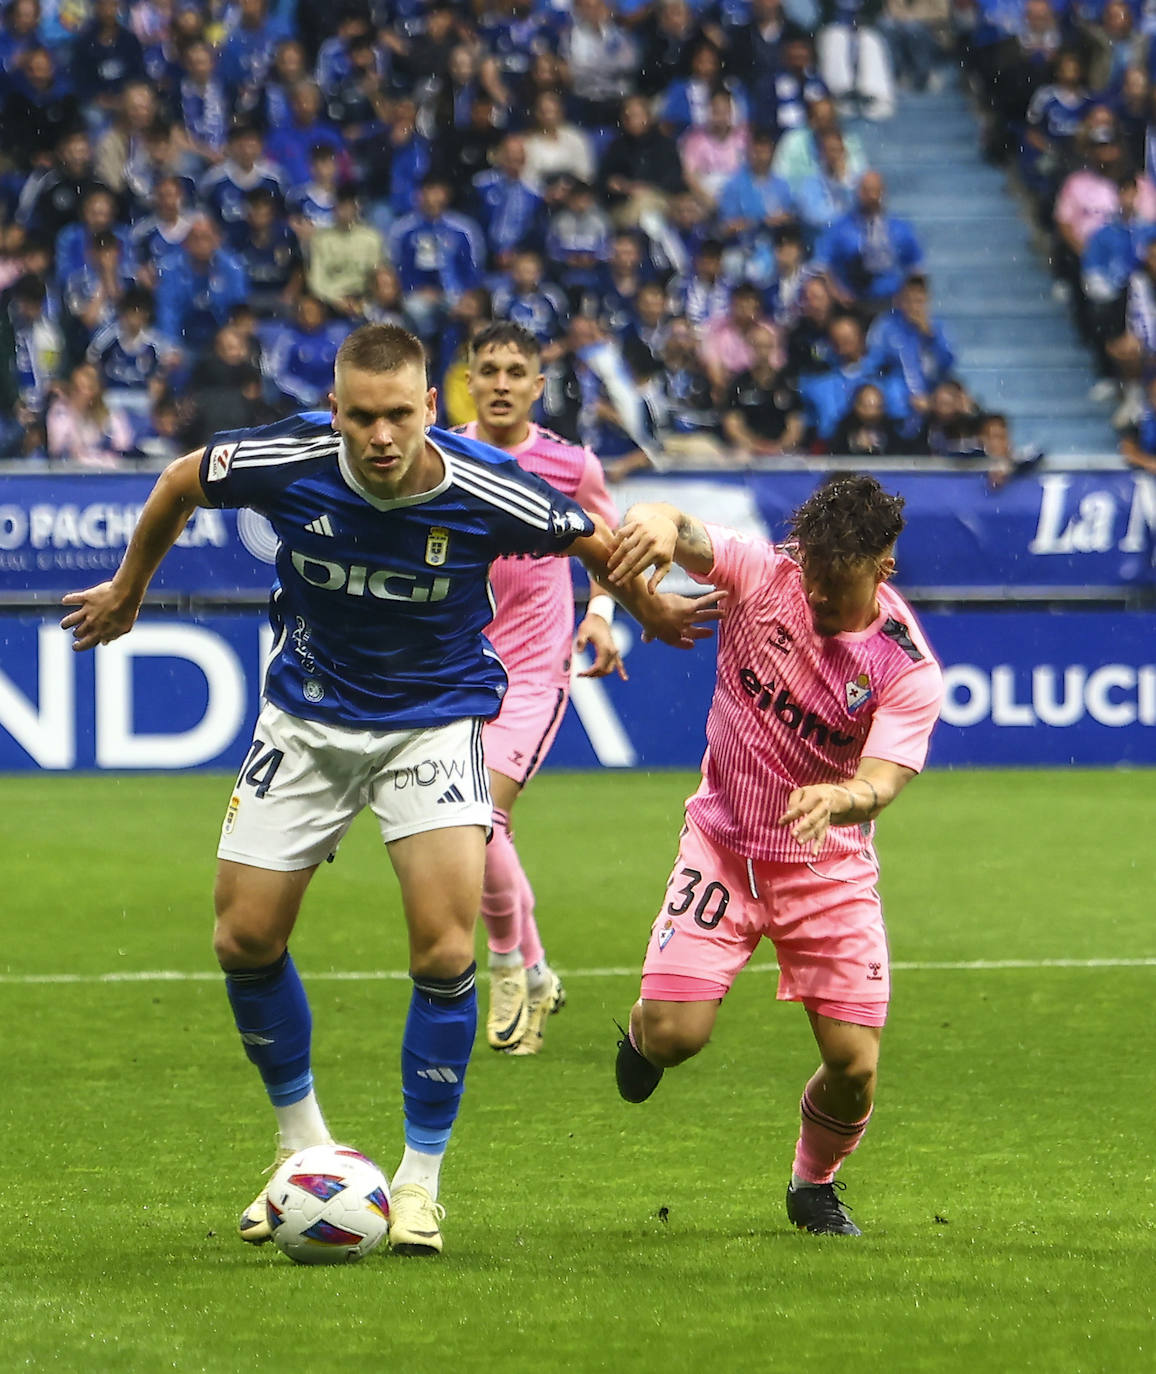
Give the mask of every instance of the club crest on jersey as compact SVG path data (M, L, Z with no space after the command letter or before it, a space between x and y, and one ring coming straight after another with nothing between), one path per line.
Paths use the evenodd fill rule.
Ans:
M433 527L428 531L425 553L425 562L430 566L438 567L444 565L448 556L449 538L449 530L443 527Z
M231 797L227 810L223 826L223 833L227 835L233 832L237 815L241 802L240 796L234 793Z
M210 450L206 478L210 482L220 481L227 475L230 466L239 445L235 442L216 446Z
M853 680L846 683L846 690L847 708L850 713L854 713L867 702L874 693L867 674L863 671Z
M660 951L665 949L675 933L675 927L673 919L668 917L659 931L657 939Z

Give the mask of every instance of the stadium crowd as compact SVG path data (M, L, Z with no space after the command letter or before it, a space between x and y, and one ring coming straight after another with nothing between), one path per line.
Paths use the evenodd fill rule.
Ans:
M1048 239L1057 297L1071 302L1075 324L1096 355L1100 376L1092 392L1099 399L1120 398L1114 418L1123 435L1122 449L1131 461L1156 468L1156 415L1143 389L1156 372L1156 186L1153 177L1156 142L1156 10L1145 0L968 0L963 55L986 106L985 151L992 161L1011 163L1033 202L1039 228Z
M953 352L934 319L920 245L910 225L888 212L885 180L868 166L854 123L892 112L897 78L918 87L940 78L948 7L937 0L617 0L357 0L343 8L305 0L9 0L0 33L0 452L107 466L131 457L169 458L223 428L249 426L326 403L338 343L358 322L399 321L425 341L446 424L472 418L463 378L470 335L495 316L526 325L540 340L547 381L538 419L600 453L611 479L651 464L725 465L787 451L858 454L982 452L980 416L953 374Z

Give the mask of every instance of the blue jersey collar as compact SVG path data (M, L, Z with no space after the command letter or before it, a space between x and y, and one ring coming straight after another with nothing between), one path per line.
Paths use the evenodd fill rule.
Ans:
M373 508L383 511L423 504L439 497L448 489L453 479L452 461L449 453L427 436L427 442L433 446L443 461L444 471L443 479L432 489L414 495L392 499L380 498L368 491L356 477L348 460L344 438L340 442L338 452L338 465L340 473L347 486Z

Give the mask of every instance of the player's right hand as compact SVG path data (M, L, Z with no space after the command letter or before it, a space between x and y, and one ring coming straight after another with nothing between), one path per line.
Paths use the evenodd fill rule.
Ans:
M130 631L137 617L139 604L127 601L112 580L82 591L70 593L62 597L62 604L78 607L62 619L61 627L72 631L74 651L81 652L113 641Z
M691 650L699 640L710 638L713 632L711 626L723 618L723 612L720 604L725 597L725 591L715 591L706 595L689 597L668 593L659 594L648 609L652 612L644 624L643 642L657 640L671 647Z
M678 537L678 527L663 515L653 514L645 517L629 516L615 533L615 547L608 560L609 580L616 585L626 584L633 577L653 565L654 571L647 584L649 591L653 594L671 568Z

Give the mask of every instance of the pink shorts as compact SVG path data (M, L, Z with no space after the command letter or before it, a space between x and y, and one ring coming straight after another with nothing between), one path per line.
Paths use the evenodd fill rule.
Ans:
M704 1000L724 996L764 936L774 943L780 972L777 998L801 1002L821 1014L870 1025L883 1025L890 994L888 953L881 905L876 888L878 869L872 849L817 863L749 861L711 841L688 817L663 908L654 923L643 966L642 997L657 1000Z
M548 753L562 721L569 695L568 688L512 680L503 701L499 717L483 726L483 744L486 767L524 785L533 777Z

